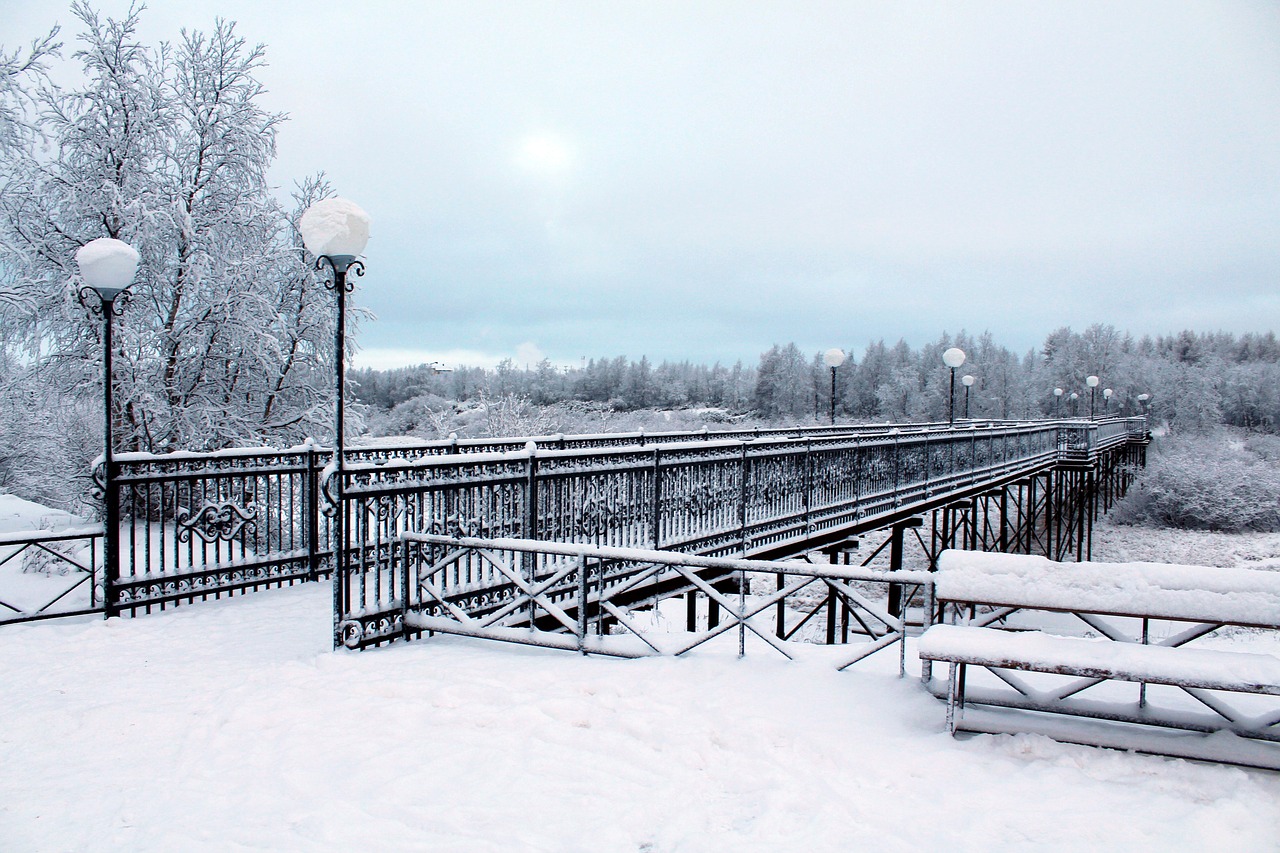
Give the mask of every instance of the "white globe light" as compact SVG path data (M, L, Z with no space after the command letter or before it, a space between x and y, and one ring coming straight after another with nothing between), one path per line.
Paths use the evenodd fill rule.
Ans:
M1062 396L1065 390L1059 387L1053 388L1053 394L1058 397Z
M846 361L846 355L840 348L833 348L826 351L823 356L823 360L827 366L834 368L841 366Z
M1103 392L1104 398L1109 398L1114 394L1113 389L1109 388L1105 388Z
M972 386L975 381L975 377L971 375L966 375L962 377L962 383L966 386Z
M129 286L133 279L139 263L139 254L132 246L119 240L110 238L98 238L82 246L74 255L85 283L99 292L114 296Z
M317 256L357 256L363 253L370 236L370 217L355 203L343 198L334 198L320 201L310 206L299 219L298 227L307 250Z
M1150 399L1150 394L1143 393L1138 395L1137 399L1144 402Z
M963 350L953 347L946 350L942 355L942 360L947 367L954 369L962 366L966 359L966 355Z
M1086 384L1091 388L1097 387L1100 381L1098 376L1094 375L1091 375L1086 378Z

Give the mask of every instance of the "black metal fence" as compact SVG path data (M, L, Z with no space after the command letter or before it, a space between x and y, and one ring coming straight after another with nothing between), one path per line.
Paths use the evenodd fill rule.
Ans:
M882 428L823 435L773 435L745 440L688 440L642 447L547 448L528 441L526 448L349 462L341 475L348 550L335 586L335 641L361 647L401 636L404 615L421 605L399 542L405 533L419 533L492 539L514 538L628 548L664 549L711 556L749 557L842 528L1058 464L1069 456L1086 458L1145 434L1145 421L1137 418L1096 422L972 423L949 427Z
M107 500L119 502L121 523L118 564L107 553L103 597L107 615L161 608L171 604L220 597L233 593L312 580L327 572L329 529L321 510L318 489L321 469L331 455L315 445L306 445L285 451L235 450L209 454L117 454L112 475L106 480Z
M0 624L101 612L102 525L82 527L69 527L58 531L41 530L0 535Z
M940 495L1072 458L1085 461L1105 448L1146 435L1144 419L1008 423L974 420L951 427L936 424L620 434L402 443L348 450L339 493L329 450L312 444L285 450L248 449L206 454L117 454L110 473L99 468L95 475L122 519L117 544L106 543L99 527L60 541L59 534L35 533L0 539L0 565L41 553L34 571L64 578L73 589L12 601L0 574L0 622L103 609L108 615L129 614L326 576L333 570L334 496L342 493L347 547L335 593L335 624L404 610L403 572L395 545L406 532L526 538L740 557L889 513Z

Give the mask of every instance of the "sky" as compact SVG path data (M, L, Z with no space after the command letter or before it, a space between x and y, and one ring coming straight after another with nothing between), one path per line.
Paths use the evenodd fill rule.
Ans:
M366 274L354 299L377 316L360 327L358 364L381 367L437 361L491 366L503 358L569 364L600 356L753 364L772 344L793 341L808 352L904 338L915 346L964 329L1026 352L1058 327L1108 323L1138 335L1195 330L1264 331L1280 328L1280 3L1033 3L733 2L325 2L321 0L153 0L141 21L144 41L175 40L181 28L208 29L219 16L238 22L240 35L267 48L265 107L288 112L272 177L283 195L304 175L323 170L339 194L359 203L374 218ZM77 28L67 3L2 0L4 48L14 48L58 22L69 44ZM96 8L120 17L128 2L101 0Z

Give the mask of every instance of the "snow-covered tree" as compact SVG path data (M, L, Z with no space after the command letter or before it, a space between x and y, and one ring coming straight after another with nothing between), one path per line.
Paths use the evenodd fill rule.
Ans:
M119 20L102 17L84 2L72 7L82 26L76 52L84 82L73 88L44 87L27 95L37 108L23 145L11 147L0 171L0 267L33 293L33 305L6 313L7 347L38 356L28 361L31 371L73 395L94 384L101 359L99 329L73 300L76 248L100 236L125 240L143 256L124 315L118 320L115 420L121 447L153 450L200 449L323 433L328 422L331 310L291 223L296 213L278 203L266 178L282 116L261 106L263 87L256 76L265 52L237 35L234 24L219 20L210 32L184 31L175 47L148 48L137 39L138 8ZM304 206L329 192L322 180L303 182L294 200Z

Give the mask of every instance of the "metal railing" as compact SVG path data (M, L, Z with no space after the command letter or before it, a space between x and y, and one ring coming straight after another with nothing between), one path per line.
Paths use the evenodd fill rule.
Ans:
M94 525L53 531L41 530L0 535L0 624L102 612L100 582L102 526Z
M709 556L749 557L916 507L923 508L977 489L1100 452L1099 432L1128 441L1128 425L1120 420L1099 422L987 423L807 436L776 436L747 440L686 441L642 447L543 449L534 443L520 451L459 453L347 463L341 475L349 547L335 586L335 624L362 624L361 645L379 639L389 614L402 613L407 567L397 544L407 532L492 539L515 538L616 547L672 550Z
M375 638L397 630L407 634L444 633L612 656L682 655L729 632L736 633L738 653L744 655L749 634L791 660L788 642L814 613L825 610L843 617L845 644L853 635L855 652L836 663L842 670L882 649L898 645L900 674L905 672L906 617L889 613L878 595L870 594L854 585L908 585L925 593L921 613L931 613L932 583L929 572L909 571L884 572L849 566L819 565L796 561L760 561L693 556L663 551L510 539L492 540L407 533L400 542L409 571L403 575L403 614L384 616L371 634ZM638 611L654 612L657 604L649 598L659 589L665 597L685 595L683 630L662 630ZM366 639L366 623L353 621L340 624L346 646L359 648ZM801 623L787 631L787 610L795 611Z
M1088 459L1117 443L1146 437L1143 418L1096 421L964 422L953 428L938 424L847 426L424 442L349 449L343 475L349 545L335 597L335 623L357 612L377 613L389 609L388 574L397 571L392 546L404 532L452 533L649 548L738 557L840 528L1044 465ZM19 621L57 611L87 590L89 606L117 615L314 579L333 569L331 505L324 497L332 451L311 443L281 451L258 448L203 454L116 454L110 475L99 465L94 475L121 518L118 556L92 536L85 577L72 595L47 608L44 602L0 607L0 621ZM11 598L0 576L0 604Z

